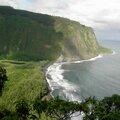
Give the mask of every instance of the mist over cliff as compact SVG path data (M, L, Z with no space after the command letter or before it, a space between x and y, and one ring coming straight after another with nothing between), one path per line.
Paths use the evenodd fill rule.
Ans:
M84 26L77 22L64 18L47 15L43 14L39 14L21 10L17 10L10 7L4 6L0 6L0 58L14 59L21 60L55 60L59 58L59 61L71 61L83 59L87 59L95 56L101 53L111 51L107 49L100 46L96 39L96 37L92 28Z

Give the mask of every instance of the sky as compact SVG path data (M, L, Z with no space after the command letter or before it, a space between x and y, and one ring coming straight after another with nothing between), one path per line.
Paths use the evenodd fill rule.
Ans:
M6 5L14 7L16 9L21 9L30 11L40 13L48 14L58 16L69 18L77 21L84 25L92 27L94 30L98 40L120 40L120 0L0 0L0 5Z

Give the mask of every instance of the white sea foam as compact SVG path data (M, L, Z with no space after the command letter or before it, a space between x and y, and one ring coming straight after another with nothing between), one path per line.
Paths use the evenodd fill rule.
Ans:
M112 55L115 55L116 53L114 50L113 51Z
M93 61L97 59L102 57L102 55L99 55L95 57L87 60L83 60L79 61L69 62L55 63L48 67L46 73L46 79L48 83L51 90L51 94L53 97L52 93L53 91L59 88L62 88L62 91L65 97L71 101L80 101L80 98L75 94L78 88L76 84L75 86L75 84L68 81L69 80L64 79L63 72L64 74L64 70L60 67L65 64L76 63L80 63L88 61Z
M48 68L46 74L46 78L49 85L51 89L51 91L52 93L55 89L62 88L63 91L62 92L66 95L64 96L68 98L67 99L73 100L73 98L71 94L70 96L70 91L73 92L75 92L75 88L77 88L77 86L72 83L68 82L68 80L64 79L63 75L62 75L64 72L65 71L61 69L61 65L64 63L55 63L49 67Z
M73 63L81 63L89 61L94 61L99 58L102 58L103 56L104 55L100 54L99 55L93 58L91 58L87 60L76 61Z
M81 63L89 61L94 61L99 58L101 58L104 56L101 54L93 58L87 60L83 60L79 61L69 62L55 63L48 67L46 73L46 79L48 83L51 90L51 96L54 97L52 93L55 91L53 90L61 90L61 93L59 93L63 96L65 96L65 99L72 101L80 101L79 95L76 94L77 89L78 89L77 85L75 85L75 84L68 81L69 80L64 79L63 72L64 74L64 70L60 67L63 67L61 66L65 64L76 63ZM80 116L78 118L80 120L83 118ZM113 55L116 54L114 50L113 52ZM77 120L77 118L75 119L76 120Z
M87 59L89 60L85 60L77 61L69 62L55 63L51 65L47 68L46 75L46 79L48 83L51 90L51 94L53 97L52 92L56 89L61 88L64 90L62 91L65 95L67 100L68 99L71 101L77 101L80 99L76 96L74 96L71 94L73 93L71 92L76 93L77 89L78 89L77 86L76 84L75 86L75 84L68 81L69 80L64 79L63 72L64 74L64 70L60 67L65 64L76 63L81 63L89 61L94 61L99 58L102 58L103 56L104 55L100 54L99 55L93 58ZM117 52L113 51L112 55L115 55L116 53Z

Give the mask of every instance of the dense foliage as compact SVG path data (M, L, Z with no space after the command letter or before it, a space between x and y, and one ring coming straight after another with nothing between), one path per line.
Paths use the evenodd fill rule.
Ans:
M9 7L4 7L0 6L0 51L1 57L5 57L8 59L13 58L11 59L26 60L35 60L56 59L58 56L60 52L61 46L59 45L61 41L62 37L62 35L60 32L56 32L54 26L54 18L51 16L46 15L42 14L38 14L20 10L16 10Z
M28 102L26 102L23 100L22 100L16 103L16 112L20 118L21 117L23 119L27 119L27 117L29 114L29 107L27 103Z
M13 105L15 106L15 109L6 108L5 105L0 111L0 119L5 120L17 120L15 119L22 120L51 120L49 119L56 120L66 120L70 118L75 117L82 114L84 120L119 120L120 118L120 95L114 95L110 97L105 97L104 99L100 100L96 100L95 98L91 98L91 97L84 100L81 103L77 102L65 101L58 98L58 97L53 99L49 99L45 97L46 93L41 91L41 94L40 94L34 99L30 102L29 99L27 100L24 98L23 97L16 100ZM0 76L1 80L7 80L6 71L5 69L1 67L0 70ZM18 62L17 64L23 64L19 62ZM45 117L43 119L43 113ZM76 113L77 111L77 114L73 114Z
M16 109L14 113L10 112L11 111L5 110L0 112L1 116L1 119L8 118L13 119L15 118L25 120L41 120L41 116L43 112L44 113L46 117L45 116L45 120L48 120L49 118L57 120L66 120L73 117L77 117L79 115L84 114L83 117L84 120L120 120L120 96L118 95L114 95L110 97L106 97L102 100L97 100L93 98L90 98L86 99L80 103L76 102L65 101L58 98L52 99L48 101L49 100L42 100L41 97L37 97L35 101L30 105L25 101L24 100L18 101L17 101L16 105ZM73 114L77 112L77 115Z
M0 96L2 93L2 91L4 87L5 81L9 80L8 79L6 74L6 70L4 68L0 67Z
M87 120L98 120L96 119L101 120L120 120L120 95L114 95L110 97L105 97L104 99L99 101L94 99L88 98L90 99L86 100L86 104L89 105L89 112L86 112L85 115L84 119Z
M0 58L14 59L21 60L56 60L61 54L65 57L71 59L77 57L84 59L92 57L102 52L106 52L108 50L103 48L97 43L93 30L74 21L62 18L41 14L34 13L21 10L16 10L10 7L6 7L0 6ZM43 66L48 62L44 61L36 62L11 61L7 60L0 61L0 64L3 68L0 68L0 92L2 95L0 98L0 119L5 120L27 120L25 119L37 120L41 119L42 120L65 120L72 117L76 117L72 114L77 112L80 114L84 111L84 120L94 120L96 119L101 120L118 120L120 111L120 97L117 95L110 97L105 98L100 101L90 98L85 100L80 103L61 100L58 98L48 100L48 97L44 97L47 93L46 86L44 79ZM6 72L5 67L8 72L9 81L4 84L7 79ZM40 97L37 97L40 92Z
M102 49L104 48L100 47L96 40L95 35L92 29L88 27L82 25L77 22L68 19L57 17L51 16L43 14L39 14L21 10L17 10L10 7L0 6L0 54L0 58L14 59L21 60L55 60L62 54L65 58L65 59L69 58L73 59L73 56L84 59L92 57L98 54L102 51L106 51L108 49Z

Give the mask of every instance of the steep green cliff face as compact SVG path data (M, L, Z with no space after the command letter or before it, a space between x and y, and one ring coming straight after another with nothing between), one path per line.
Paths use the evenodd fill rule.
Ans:
M2 7L1 5L0 10L0 57L3 58L11 59L24 60L55 60L61 56L60 61L70 61L74 60L87 59L97 55L103 51L107 51L107 49L103 48L97 43L95 35L92 29L92 28L87 27L80 24L78 22L72 21L68 19L41 14L34 13L20 10L16 10L12 8L8 7Z
M61 59L63 59L65 61L78 60L83 59L87 59L93 57L97 55L101 52L100 49L101 48L96 40L95 34L94 33L92 29L93 28L87 27L78 23L74 21L67 20L67 18L64 22L64 19L60 19L58 18L55 25L56 31L61 32L63 33L64 37L64 42L62 50L62 54Z

